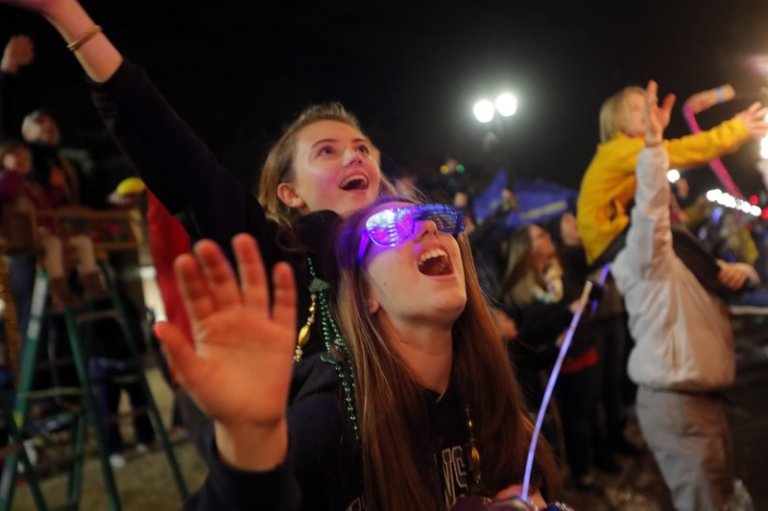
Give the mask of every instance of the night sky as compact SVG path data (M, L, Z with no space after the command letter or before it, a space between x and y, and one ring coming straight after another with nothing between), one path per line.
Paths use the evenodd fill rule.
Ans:
M144 66L175 108L243 182L252 183L267 146L295 113L314 101L339 100L356 113L382 153L386 172L409 168L429 177L447 157L461 160L479 183L492 172L491 157L480 148L485 131L471 116L471 104L479 97L510 89L519 97L519 113L504 124L500 145L515 177L542 177L576 188L598 142L597 113L604 98L623 87L656 78L663 92L675 92L681 100L695 92L730 81L738 92L755 95L767 83L749 59L768 50L768 1L669 0L665 2L573 2L557 8L551 2L507 2L415 3L263 2L101 1L84 4L126 56ZM15 33L31 33L37 41L38 61L26 72L42 102L59 114L70 142L92 140L102 132L80 70L52 29L36 17L2 5L0 9L0 42ZM751 144L725 161L744 193L759 191L761 184L754 165L758 157L758 144ZM750 104L748 97L712 109L698 118L708 128ZM706 170L690 179L695 190L704 190L715 183ZM668 136L679 136L688 133L677 108Z

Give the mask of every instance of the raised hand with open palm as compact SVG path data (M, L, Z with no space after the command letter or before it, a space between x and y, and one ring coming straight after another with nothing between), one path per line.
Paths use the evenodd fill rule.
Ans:
M265 271L256 243L252 237L242 234L232 240L242 282L239 287L234 273L217 245L207 240L199 241L194 248L196 258L188 254L180 256L175 263L176 274L194 334L194 343L183 334L181 330L168 323L158 325L155 330L165 349L169 363L179 381L205 413L215 421L217 446L225 461L240 468L256 470L271 468L281 461L287 448L287 432L285 417L292 367L292 355L295 341L296 293L292 271L286 263L280 263L273 269L274 300L270 307Z
M658 105L658 86L656 82L652 80L648 84L646 89L645 98L644 118L645 124L645 141L647 146L652 146L661 144L663 137L663 133L670 121L671 113L676 97L672 94L668 94L665 98L661 106Z

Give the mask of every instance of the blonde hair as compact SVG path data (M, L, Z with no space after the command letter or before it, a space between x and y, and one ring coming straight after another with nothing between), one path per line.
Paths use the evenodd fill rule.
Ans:
M336 247L341 276L338 301L340 326L352 353L356 382L356 403L362 443L364 491L367 505L376 510L428 509L443 510L446 506L430 455L418 445L430 432L423 427L427 422L427 411L423 391L412 377L404 360L383 335L377 318L368 311L369 290L364 267L357 260L361 228L373 206L353 215L343 225ZM465 308L453 326L453 366L452 386L469 407L474 425L475 443L481 454L481 487L476 491L491 497L505 486L522 480L526 454L532 433L532 424L526 419L521 396L508 356L499 338L477 278L468 241L464 234L459 234L458 240L466 283L467 301ZM534 484L553 493L559 490L559 475L547 446L539 446ZM493 389L494 399L488 399L488 389Z
M300 210L288 206L279 199L277 191L279 185L294 179L293 159L296 147L296 135L304 128L319 121L328 120L344 123L363 133L357 118L341 104L336 102L313 105L303 110L291 124L287 126L278 140L271 147L261 171L257 199L264 209L267 217L278 224L278 244L289 250L301 250L301 244L293 229L293 222L302 214ZM394 187L381 175L380 194L393 195ZM380 151L374 146L373 154L380 165Z
M628 118L628 109L626 101L626 97L631 93L638 93L644 96L645 92L642 88L635 86L628 86L613 95L604 101L601 107L599 115L600 138L601 142L606 142L625 129Z

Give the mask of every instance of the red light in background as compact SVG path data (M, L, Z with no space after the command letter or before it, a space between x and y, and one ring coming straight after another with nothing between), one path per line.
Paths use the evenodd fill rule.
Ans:
M757 195L754 194L749 196L748 200L751 205L757 205L759 200Z

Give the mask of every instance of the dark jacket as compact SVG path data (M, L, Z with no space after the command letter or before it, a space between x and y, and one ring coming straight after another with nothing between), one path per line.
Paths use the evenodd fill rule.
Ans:
M208 443L211 453L210 473L203 486L184 506L185 510L207 511L268 510L361 510L362 481L362 461L359 445L351 433L342 407L339 382L331 365L323 361L325 354L316 354L304 360L296 376L301 381L300 390L293 398L287 414L289 426L289 451L286 461L274 470L267 472L246 472L226 467L220 462L212 438ZM433 468L442 484L443 497L450 505L457 497L468 494L468 433L463 402L450 387L442 398L430 391L424 391L429 428L426 439L427 457L434 460Z
M313 256L319 277L331 283L336 282L331 232L338 219L335 213L327 211L308 215L300 221L296 229L309 251L286 251L277 242L277 224L269 219L251 191L238 183L210 150L168 104L141 69L126 60L113 76L103 84L91 83L94 102L109 131L149 188L171 213L185 219L184 225L193 241L208 238L218 243L234 268L235 260L231 245L232 236L245 232L257 239L266 269L281 261L289 262L295 272L298 294L297 325L306 323L310 301L307 256ZM307 355L322 349L320 321L314 323L309 345L304 351Z
M518 369L517 375L529 406L533 409L537 408L543 394L543 384L540 378L540 370L550 370L558 356L559 348L556 343L557 339L569 326L573 317L569 305L580 297L587 275L587 267L585 255L581 247L560 247L557 255L562 267L563 297L559 302L547 303L535 300L523 307L509 306L507 311L518 323L518 339L509 344L510 356L514 365ZM590 306L588 305L581 318L565 360L566 364L584 355L596 346L590 320Z

